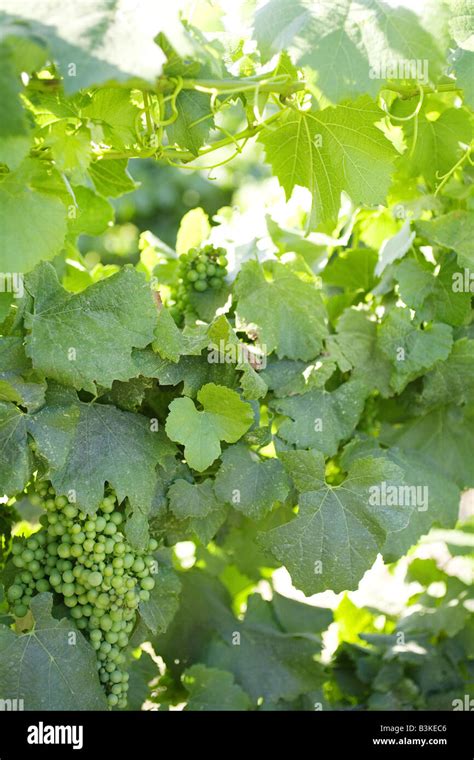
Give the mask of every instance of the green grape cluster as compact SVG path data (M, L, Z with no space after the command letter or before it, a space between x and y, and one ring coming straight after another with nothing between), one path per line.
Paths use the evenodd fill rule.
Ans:
M111 707L125 708L128 688L128 673L123 669L126 659L122 650L126 647L135 624L138 604L149 599L155 581L151 575L156 562L151 554L159 544L151 538L146 552L138 552L129 545L122 531L124 518L113 493L106 494L97 513L91 516L83 512L63 496L57 496L48 482L36 483L32 501L45 506L46 512L41 519L43 528L25 540L15 539L12 547L13 563L18 570L14 583L8 588L7 597L16 617L23 617L27 612L31 596L42 591L52 591L60 595L79 629L83 630L97 653L97 664L100 680L106 691L108 703Z
M224 279L227 274L227 258L225 248L216 248L211 245L207 245L200 249L192 248L179 258L178 272L179 280L178 286L174 297L175 303L171 308L172 317L179 318L188 308L190 291L202 293L208 290L220 290L223 286Z

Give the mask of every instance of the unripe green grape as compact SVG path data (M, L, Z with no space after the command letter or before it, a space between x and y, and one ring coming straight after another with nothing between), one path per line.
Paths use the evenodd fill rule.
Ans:
M20 618L24 617L27 613L28 612L28 608L23 604L16 604L13 610L15 617Z
M34 554L30 549L26 548L23 552L23 559L25 563L27 563L31 562L34 558Z
M7 594L8 598L12 602L22 598L23 594L23 590L21 586L15 584L9 587Z
M95 528L98 533L101 533L104 529L106 524L106 520L103 516L99 515L98 515L95 522Z
M107 609L110 603L110 600L108 594L104 592L100 593L96 600L96 606L99 608Z
M148 576L147 576L140 581L140 585L142 589L149 591L153 589L155 585L155 581L152 577Z

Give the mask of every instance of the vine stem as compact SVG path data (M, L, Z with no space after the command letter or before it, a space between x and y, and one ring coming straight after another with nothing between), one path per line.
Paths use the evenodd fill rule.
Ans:
M456 92L463 89L454 82L452 83L448 83L440 84L435 87L428 85L422 85L418 83L416 87L413 87L409 85L397 85L393 83L388 83L383 85L382 89L395 92L407 98L415 97L420 95L420 88L424 94L450 92Z
M438 178L442 180L435 190L434 196L437 196L441 190L450 178L454 173L466 160L470 160L470 155L472 150L472 146L469 146L458 161L456 163L446 174L439 177Z
M210 153L235 143L236 141L248 139L256 135L278 119L285 110L282 109L263 121L257 124L250 125L234 135L230 135L214 143L200 152L196 155L189 151L182 150L171 148L165 148L162 154L157 156L159 158L178 160L184 163L188 163ZM142 157L151 157L157 153L156 149L148 151L132 153L108 151L101 154L101 160L112 159L118 159Z
M287 75L277 75L277 78L267 74L261 77L231 78L218 80L210 79L183 79L182 88L212 93L216 92L224 94L235 93L257 88L258 87L259 92L276 93L287 95L304 90L306 86L306 82L293 80ZM157 87L158 91L167 91L175 86L171 78L162 77L158 82Z

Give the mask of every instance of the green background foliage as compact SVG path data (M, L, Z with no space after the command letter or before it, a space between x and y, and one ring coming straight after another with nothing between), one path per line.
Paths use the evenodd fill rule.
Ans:
M54 0L0 0L0 496L0 698L23 698L27 709L107 709L90 640L76 628L59 593L38 593L24 619L14 619L5 594L13 583L12 538L39 530L41 513L31 496L35 482L47 478L59 496L74 493L82 513L95 514L107 487L113 488L126 516L125 537L137 551L157 539L155 586L140 611L126 654L130 710L443 710L474 694L474 524L469 500L474 487L473 168L472 16L466 0L427 2L423 13L370 1L329 3L317 0L181 4L179 11L140 1L133 10L119 0L78 0L72 7ZM180 255L205 245L225 248L227 276L222 290L193 292L176 318ZM382 485L403 494L427 488L426 505L401 499L376 505L370 494ZM78 636L75 648L65 638L72 629Z

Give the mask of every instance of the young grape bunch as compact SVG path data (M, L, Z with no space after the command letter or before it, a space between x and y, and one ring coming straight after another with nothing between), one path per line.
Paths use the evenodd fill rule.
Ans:
M122 533L124 518L113 492L108 492L95 515L87 515L63 496L57 496L51 485L44 481L35 483L35 494L30 498L45 507L46 513L41 517L42 529L26 539L13 539L12 560L19 573L6 593L14 615L21 618L27 613L31 597L42 591L53 591L60 597L78 627L87 636L97 653L97 664L100 680L105 689L109 706L121 708L127 707L128 674L123 667L126 660L123 650L127 645L136 621L139 602L148 600L155 583L152 575L157 562L151 554L159 545L151 538L146 552L139 552L131 547Z
M189 306L190 300L190 294L194 292L203 293L209 290L219 291L223 286L224 279L227 274L227 258L225 248L216 248L210 244L199 249L193 248L179 258L178 272L179 282L174 298L175 303L171 307L171 312L175 320L179 322Z

